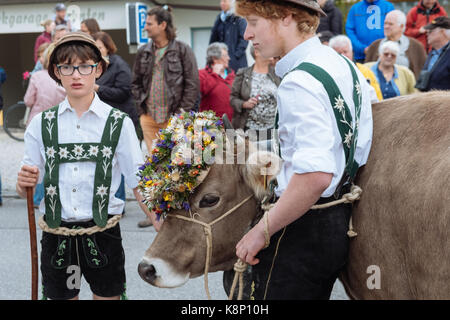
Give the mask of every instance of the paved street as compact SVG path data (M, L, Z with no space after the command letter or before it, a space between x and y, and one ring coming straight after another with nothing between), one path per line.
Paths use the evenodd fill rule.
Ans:
M26 201L16 197L14 187L17 173L23 153L23 142L17 142L9 138L0 127L0 171L2 182L3 205L0 209L0 299L24 300L30 298L31 276L29 241ZM137 266L146 250L153 240L156 234L153 228L139 229L137 224L143 217L136 201L131 201L131 192L127 189L127 194L126 215L121 221L122 235L126 258L127 294L130 299L159 299L176 300L180 299L193 300L206 299L203 281L203 277L193 279L180 288L170 289L161 289L150 286L141 280L137 272ZM222 286L222 271L209 274L209 288L213 299L227 299ZM348 299L341 284L336 282L332 295L332 299ZM85 300L91 298L91 293L87 285L83 280L82 284L80 298ZM38 228L38 242L41 237L41 232Z

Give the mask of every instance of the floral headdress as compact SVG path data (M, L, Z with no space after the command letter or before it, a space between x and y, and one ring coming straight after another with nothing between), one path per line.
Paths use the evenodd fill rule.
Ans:
M144 202L150 210L156 213L158 220L162 214L164 218L170 209L181 209L190 210L188 198L190 193L204 180L214 159L218 138L224 136L224 129L222 120L212 111L201 112L197 113L191 111L175 115L170 118L167 128L160 130L158 134L158 139L154 140L151 152L144 165L139 168L139 174L140 180L138 188L144 198Z

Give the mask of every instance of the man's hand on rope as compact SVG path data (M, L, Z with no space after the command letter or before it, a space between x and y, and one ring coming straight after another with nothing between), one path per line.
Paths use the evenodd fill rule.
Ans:
M236 246L236 254L242 261L247 263L251 265L255 265L259 263L259 259L255 258L259 251L263 249L266 245L266 241L263 221L261 220L258 224L253 227L238 243Z

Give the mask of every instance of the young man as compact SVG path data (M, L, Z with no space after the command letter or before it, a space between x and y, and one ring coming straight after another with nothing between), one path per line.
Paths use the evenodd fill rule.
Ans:
M326 203L341 197L343 193L348 192L348 186L358 167L365 164L369 153L372 135L371 88L354 64L327 46L322 45L315 33L322 10L315 0L252 0L236 0L236 12L247 20L245 36L264 57L281 57L276 66L276 74L283 79L277 93L279 118L278 123L281 156L284 161L281 171L277 177L276 198L280 198L268 213L268 230L264 229L266 218L262 220L246 234L236 246L236 253L239 258L252 265L253 297L257 299L328 299L334 283L348 256L348 238L346 233L351 212L351 204L339 205L320 210L310 210L311 206L318 203ZM265 244L270 236L270 245L264 250Z
M101 76L107 65L91 36L76 32L67 34L57 42L51 55L48 70L51 77L65 88L68 96L62 103L35 116L28 127L25 136L25 154L16 187L19 196L26 197L26 187L35 187L37 182L44 182L45 200L39 208L45 215L45 224L42 239L41 264L43 295L51 299L78 299L79 287L70 285L69 277L77 270L86 278L96 299L117 299L125 293L124 253L121 241L119 224L109 225L123 210L124 202L114 197L123 173L127 185L132 189L143 210L151 219L156 219L141 202L142 198L137 190L138 181L136 175L138 167L144 162L132 121L123 113L102 102L94 92L95 80ZM69 236L61 235L61 227L82 230ZM91 234L81 234L84 228L96 228L106 228Z
M145 28L151 41L139 49L136 56L131 87L133 96L136 102L140 116L140 122L148 152L152 151L152 143L160 129L165 128L171 115L178 113L183 109L187 111L193 110L200 93L199 75L195 56L191 48L186 44L176 39L176 29L173 24L173 20L170 7L155 7L148 11ZM139 222L139 227L146 227L151 225L149 219Z

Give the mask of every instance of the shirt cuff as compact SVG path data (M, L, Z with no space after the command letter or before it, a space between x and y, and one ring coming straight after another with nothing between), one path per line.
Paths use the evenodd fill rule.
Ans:
M135 189L138 186L139 178L137 174L139 172L135 172L135 173L128 176L124 176L125 182L127 186L131 189Z
M315 172L321 172L330 173L334 175L332 176L337 176L336 160L332 152L324 150L316 149L299 149L294 153L292 158L293 170L294 172L299 174Z

